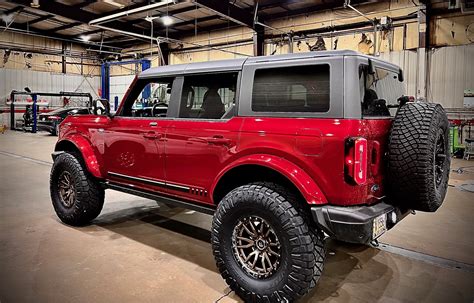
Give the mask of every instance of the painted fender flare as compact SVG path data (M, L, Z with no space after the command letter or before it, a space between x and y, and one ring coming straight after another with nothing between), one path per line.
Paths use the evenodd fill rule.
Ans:
M101 171L101 168L91 144L87 139L82 136L77 134L73 134L64 138L57 142L55 147L55 151L61 151L60 146L67 142L73 144L80 152L82 156L87 169L94 177L99 178L103 178L103 175Z
M322 191L315 181L302 169L293 163L283 158L265 154L256 154L240 158L226 167L217 177L212 185L211 196L212 198L214 190L218 183L225 174L232 169L244 165L260 165L275 170L284 176L296 186L307 202L308 204L315 205L327 204L328 203L326 198Z

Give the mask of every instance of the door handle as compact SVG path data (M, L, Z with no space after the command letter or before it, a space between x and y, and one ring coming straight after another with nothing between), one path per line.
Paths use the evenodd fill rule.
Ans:
M157 122L151 122L150 121L149 126L157 126Z
M226 146L231 145L232 141L232 140L222 137L224 136L217 135L212 137L206 138L208 144L218 145L222 145Z
M162 138L162 134L157 133L152 131L145 133L143 135L144 138L153 140Z

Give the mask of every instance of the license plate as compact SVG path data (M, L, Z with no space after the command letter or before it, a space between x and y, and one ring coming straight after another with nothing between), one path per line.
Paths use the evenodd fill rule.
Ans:
M375 239L379 237L387 231L386 224L386 220L387 216L386 213L375 218L373 222L373 237L371 238Z

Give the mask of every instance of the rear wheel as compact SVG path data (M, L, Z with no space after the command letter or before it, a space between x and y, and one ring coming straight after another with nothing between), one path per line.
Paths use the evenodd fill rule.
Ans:
M59 218L65 223L69 225L78 226L84 225L88 223L99 215L103 206L104 200L104 190L98 183L83 167L80 156L65 152L57 156L53 165L50 176L50 192L54 209Z
M304 217L281 193L281 187L274 187L270 184L255 183L236 188L226 195L220 203L213 219L212 230L212 246L217 265L223 277L233 290L247 302L278 301L294 301L308 292L315 284L321 274L324 257L324 247L322 234L310 230Z

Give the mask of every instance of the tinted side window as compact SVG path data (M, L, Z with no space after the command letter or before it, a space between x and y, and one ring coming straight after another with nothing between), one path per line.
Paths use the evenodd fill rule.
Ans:
M222 73L220 74L207 74L192 76L188 76L184 77L184 81L179 116L181 118L206 119L220 119L224 116L227 116L227 112L232 109L235 102L235 93L238 73Z
M252 97L252 110L258 112L325 112L329 110L330 98L330 69L329 65L308 65L306 66L299 66L265 69L257 69L255 73Z
M368 71L368 65L360 66L359 73L359 83L361 95L362 116L367 117L394 116L399 98L404 97L405 93L405 88L404 83L399 81L397 73L377 67L374 74L370 74Z

